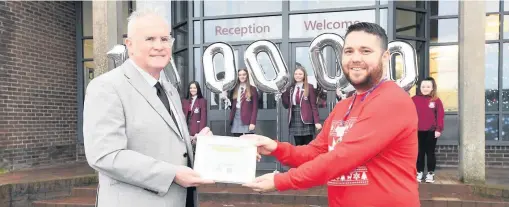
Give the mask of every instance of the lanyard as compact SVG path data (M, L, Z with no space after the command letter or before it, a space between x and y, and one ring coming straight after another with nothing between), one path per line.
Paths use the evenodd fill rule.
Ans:
M350 114L354 104L356 100L357 94L357 92L355 92L354 95L354 97L350 105L349 106L347 111L344 117L343 116L343 121L346 121L346 119L349 115ZM371 92L372 92L384 82L385 82L385 79L382 79L379 83L367 91L365 96L363 98L362 96L361 102L363 102Z

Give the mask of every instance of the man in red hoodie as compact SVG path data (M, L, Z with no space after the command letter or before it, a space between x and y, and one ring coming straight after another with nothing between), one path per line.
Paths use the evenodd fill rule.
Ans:
M376 24L363 22L349 26L345 38L345 43L342 53L342 69L348 80L357 91L354 95L338 103L325 121L323 129L310 144L303 146L294 146L288 143L277 142L270 138L258 135L246 135L245 138L257 139L258 153L275 156L281 163L292 167L288 172L266 174L257 178L254 182L243 185L261 192L276 190L280 191L310 188L326 184L328 188L329 207L346 206L350 207L361 206L413 207L420 206L418 187L415 177L418 146L417 137L418 120L415 106L407 93L392 81L383 79L385 75L383 65L389 61L388 40L385 30Z

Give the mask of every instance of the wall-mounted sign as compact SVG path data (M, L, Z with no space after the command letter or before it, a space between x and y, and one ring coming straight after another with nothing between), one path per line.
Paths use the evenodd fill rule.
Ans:
M348 27L353 24L360 22L367 22L376 23L376 15L375 10L362 10L360 11L332 12L328 13L299 14L290 16L290 38L313 38L323 33L335 33L344 36Z
M270 17L242 18L235 19L213 20L208 20L204 22L205 36L205 42L217 42L224 41L222 42L241 41L249 41L263 39L282 39L282 25L281 27L282 20L281 16L272 16Z

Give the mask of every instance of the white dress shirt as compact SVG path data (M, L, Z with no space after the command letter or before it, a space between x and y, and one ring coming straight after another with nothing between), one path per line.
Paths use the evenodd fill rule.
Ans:
M296 102L297 104L296 100L297 102L296 96L297 98L297 89L300 88L300 92L302 95L304 90L303 85L303 83L302 82L300 83L296 83L294 88L292 100L293 105L297 105Z
M160 77L164 77L165 73L164 74L164 70L161 70L159 80L157 80L151 75L147 72L142 69L138 66L137 66L133 60L129 59L137 70L138 70L147 82L151 87L155 95L156 93L157 95L157 89L155 86L157 83L158 82L162 85L162 78ZM170 104L170 110L174 111L172 102L169 97L170 96L167 96L169 104ZM177 125L179 124L177 123L176 123ZM176 112L171 112L174 113Z
M192 108L190 108L191 110L194 106L194 104L197 98L197 95L193 95L195 96L192 96L192 102L190 107Z

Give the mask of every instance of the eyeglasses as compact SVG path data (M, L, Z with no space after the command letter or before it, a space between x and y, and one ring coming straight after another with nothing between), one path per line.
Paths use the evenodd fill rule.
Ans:
M147 37L146 36L145 41L149 43L153 46L157 46L157 43L161 44L164 47L171 48L173 45L175 40L176 39L170 36L166 36L168 37L159 37L161 38L153 37Z

